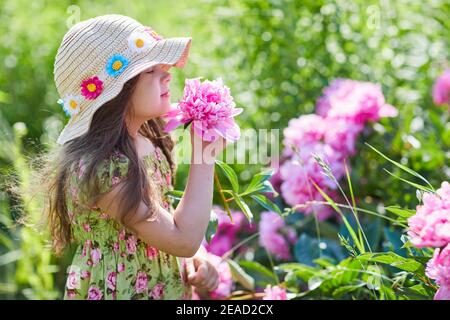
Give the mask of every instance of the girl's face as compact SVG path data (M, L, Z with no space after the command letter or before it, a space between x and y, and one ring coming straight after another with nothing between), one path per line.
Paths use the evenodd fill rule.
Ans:
M140 74L134 91L131 98L131 103L132 113L135 118L146 121L152 118L158 117L168 112L170 108L170 99L169 84L172 77L168 70L170 66L158 64L145 70Z

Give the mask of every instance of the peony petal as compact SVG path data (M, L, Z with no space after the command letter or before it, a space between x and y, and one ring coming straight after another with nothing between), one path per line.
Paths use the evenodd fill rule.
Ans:
M220 135L227 140L233 141L237 141L240 137L240 129L238 125L232 120L230 119L226 119L229 121L224 121L220 123L217 124L215 128Z
M243 112L243 108L234 108L232 112L231 116L233 116L233 117L238 115Z
M389 104L384 104L380 109L379 113L380 117L396 117L398 114L398 110L393 106Z
M176 119L170 119L165 126L164 129L165 132L169 132L173 130L182 124L182 122Z

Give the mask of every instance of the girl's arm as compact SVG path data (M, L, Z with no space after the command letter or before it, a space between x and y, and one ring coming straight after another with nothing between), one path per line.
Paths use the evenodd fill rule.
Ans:
M147 215L148 208L142 200L133 221L127 221L127 226L136 232L138 237L153 246L167 253L180 257L192 257L199 249L209 222L212 205L213 191L214 163L194 163L195 157L206 148L215 150L214 157L225 147L225 140L219 139L213 143L205 143L191 131L193 149L188 179L184 194L173 215L159 205L154 218L150 221L142 219ZM101 197L97 204L101 209L117 220L118 215L118 201L121 197L121 182L116 185L111 191Z

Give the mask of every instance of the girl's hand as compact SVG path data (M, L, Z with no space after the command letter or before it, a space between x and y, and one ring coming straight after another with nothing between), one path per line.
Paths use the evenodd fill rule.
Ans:
M219 282L219 275L216 269L208 260L203 257L198 256L194 256L194 257L186 259L186 271L188 283L195 287L196 287L197 291L213 291L218 288Z
M221 153L226 146L227 142L223 137L219 136L214 142L203 141L201 137L194 133L192 125L190 127L191 141L193 152L197 153L201 153L202 159L206 160L209 156L215 157Z

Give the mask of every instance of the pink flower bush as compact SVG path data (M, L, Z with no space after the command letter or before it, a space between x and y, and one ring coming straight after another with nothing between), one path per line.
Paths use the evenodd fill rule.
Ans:
M170 119L165 128L166 131L170 131L183 124L187 124L192 122L194 132L206 141L213 141L219 136L231 141L235 141L239 139L240 135L240 129L234 120L234 117L242 112L243 108L236 108L228 87L224 85L221 78L212 81L206 80L202 83L198 78L193 79L187 79L185 82L184 95L182 99L178 104L178 108L170 111L164 116Z
M433 258L427 263L426 273L428 277L435 280L437 285L441 286L436 293L434 299L439 300L450 300L450 243L445 248L441 249L439 248L435 250Z
M283 181L280 188L284 199L290 206L302 205L306 206L298 210L306 214L316 214L317 218L321 220L328 218L333 214L333 210L329 206L320 204L306 204L310 201L326 201L311 181L314 181L322 190L326 190L327 194L332 195L337 187L333 181L323 173L322 169L312 155L317 155L327 162L337 179L343 176L344 172L343 160L341 155L328 145L323 143L317 143L306 145L298 151L298 153L283 163L280 169L280 174Z
M383 117L393 117L397 116L398 112L396 108L386 103L382 90L380 85L368 82L362 82L349 79L335 79L331 85L323 90L323 96L317 100L317 113L322 116L330 118L334 118L345 119L356 124L363 124L369 121L377 121Z
M423 198L423 205L417 205L416 214L408 219L409 230L408 233L411 238L411 243L417 247L442 247L450 243L450 184L447 182L443 182L440 189L436 190L436 194L430 193L424 193Z
M277 213L271 212L261 212L261 219L259 225L260 234L259 239L259 244L263 247L267 249L267 251L273 254L280 259L291 259L290 248L290 244L294 243L296 239L295 230L291 227L286 227L285 222Z
M231 211L233 219L233 224L230 220L226 212L218 207L214 207L213 210L216 215L218 220L218 224L216 232L208 244L205 240L203 243L207 251L216 255L221 256L231 249L237 243L238 237L238 233L241 231L252 231L243 213L238 211Z
M433 100L435 104L440 105L445 104L449 104L450 106L450 69L448 69L444 71L442 75L437 78L434 84L433 89Z
M274 286L268 285L267 286L264 291L265 293L265 297L264 295L263 300L287 300L287 296L286 291L284 288L278 286Z
M317 114L303 115L296 119L290 120L288 126L284 131L284 141L285 148L283 152L284 159L279 171L281 180L280 191L286 203L292 206L297 206L298 210L306 214L316 214L321 221L333 215L333 211L327 204L311 204L312 201L321 202L325 200L312 182L313 182L334 199L338 198L336 191L337 185L333 180L324 174L323 170L314 157L318 156L328 165L334 177L338 180L345 176L345 160L355 154L358 135L363 131L365 124L369 121L377 121L383 117L393 117L397 115L397 110L392 106L386 103L380 85L367 82L361 82L348 79L337 79L332 82L330 86L323 90L323 96L317 100Z

